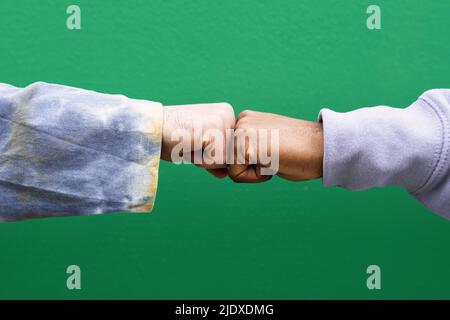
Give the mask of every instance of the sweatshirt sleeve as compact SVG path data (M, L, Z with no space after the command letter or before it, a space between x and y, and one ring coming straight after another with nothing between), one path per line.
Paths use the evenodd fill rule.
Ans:
M148 212L152 209L156 192L161 144L163 113L161 103L131 99L121 95L111 95L65 86L37 82L23 89L0 83L0 221L11 221L43 217L100 214L114 212Z
M340 186L352 190L356 190L393 185L403 187L430 210L446 218L450 219L450 112L450 89L437 89L425 92L416 102L404 109L400 109L383 106L364 108L342 114L328 109L322 109L318 118L323 122L324 132L324 163L323 182L325 186Z

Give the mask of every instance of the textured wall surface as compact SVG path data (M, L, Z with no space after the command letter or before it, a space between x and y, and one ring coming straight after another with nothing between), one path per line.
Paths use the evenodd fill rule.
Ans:
M450 298L450 222L430 213L401 189L389 188L358 192L322 187L321 182L291 183L277 179L262 185L244 185L218 180L194 167L162 163L156 206L152 215L117 215L76 218L47 219L0 225L0 298ZM249 108L313 120L322 106L340 111L375 105L407 106L428 88L450 87L450 1L375 1L382 9L382 30L370 31L366 27L368 1L255 1L175 1L159 0L101 1L1 0L0 5L0 82L23 86L38 80L69 85L171 104L227 101L235 106L236 112ZM382 291L369 291L366 286L366 267L372 264L380 265L382 272ZM82 291L69 291L66 287L66 266L78 264L82 271ZM66 27L66 9L72 3L81 7L82 29L70 31Z

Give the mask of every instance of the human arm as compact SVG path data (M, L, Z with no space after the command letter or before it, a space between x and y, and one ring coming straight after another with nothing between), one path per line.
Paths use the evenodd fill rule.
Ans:
M221 118L227 113L229 120L223 122L222 127L234 125L234 116L231 106L212 105L168 107L168 112L160 103L143 100L131 99L122 95L111 95L65 86L38 82L23 88L19 88L6 84L0 84L0 221L9 221L45 217L100 214L115 212L148 212L152 210L156 195L161 149L169 153L173 145L168 136L171 131L182 127L189 130L190 119L198 119L201 126L208 126L210 117L205 116L205 109L211 114L217 113ZM180 109L189 111L181 113Z
M293 180L304 180L323 177L324 186L338 186L353 190L394 185L403 187L432 211L450 220L450 156L449 152L450 136L450 90L443 89L428 91L409 107L404 109L393 108L384 106L358 109L352 112L340 113L325 109L320 112L320 122L310 122L262 113L246 112L238 117L237 128L274 128L280 130L280 155L278 175ZM258 174L258 165L231 165L230 177L237 182L263 181L268 179Z

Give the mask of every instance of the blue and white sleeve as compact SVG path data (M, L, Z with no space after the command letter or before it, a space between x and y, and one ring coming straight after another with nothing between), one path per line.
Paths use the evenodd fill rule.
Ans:
M0 221L11 221L43 217L99 214L115 212L148 212L152 210L156 194L162 134L163 111L161 103L131 99L121 95L110 95L66 86L38 82L21 89L7 84L0 84Z

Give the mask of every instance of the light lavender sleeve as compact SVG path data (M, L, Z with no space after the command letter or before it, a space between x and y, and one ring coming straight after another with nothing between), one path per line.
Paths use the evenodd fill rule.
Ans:
M450 219L450 106L450 89L434 89L426 92L408 108L400 109L383 106L364 108L342 114L328 109L321 110L319 118L324 124L324 163L323 182L325 186L340 186L352 190L356 190L393 185L404 187L430 210L446 218Z

